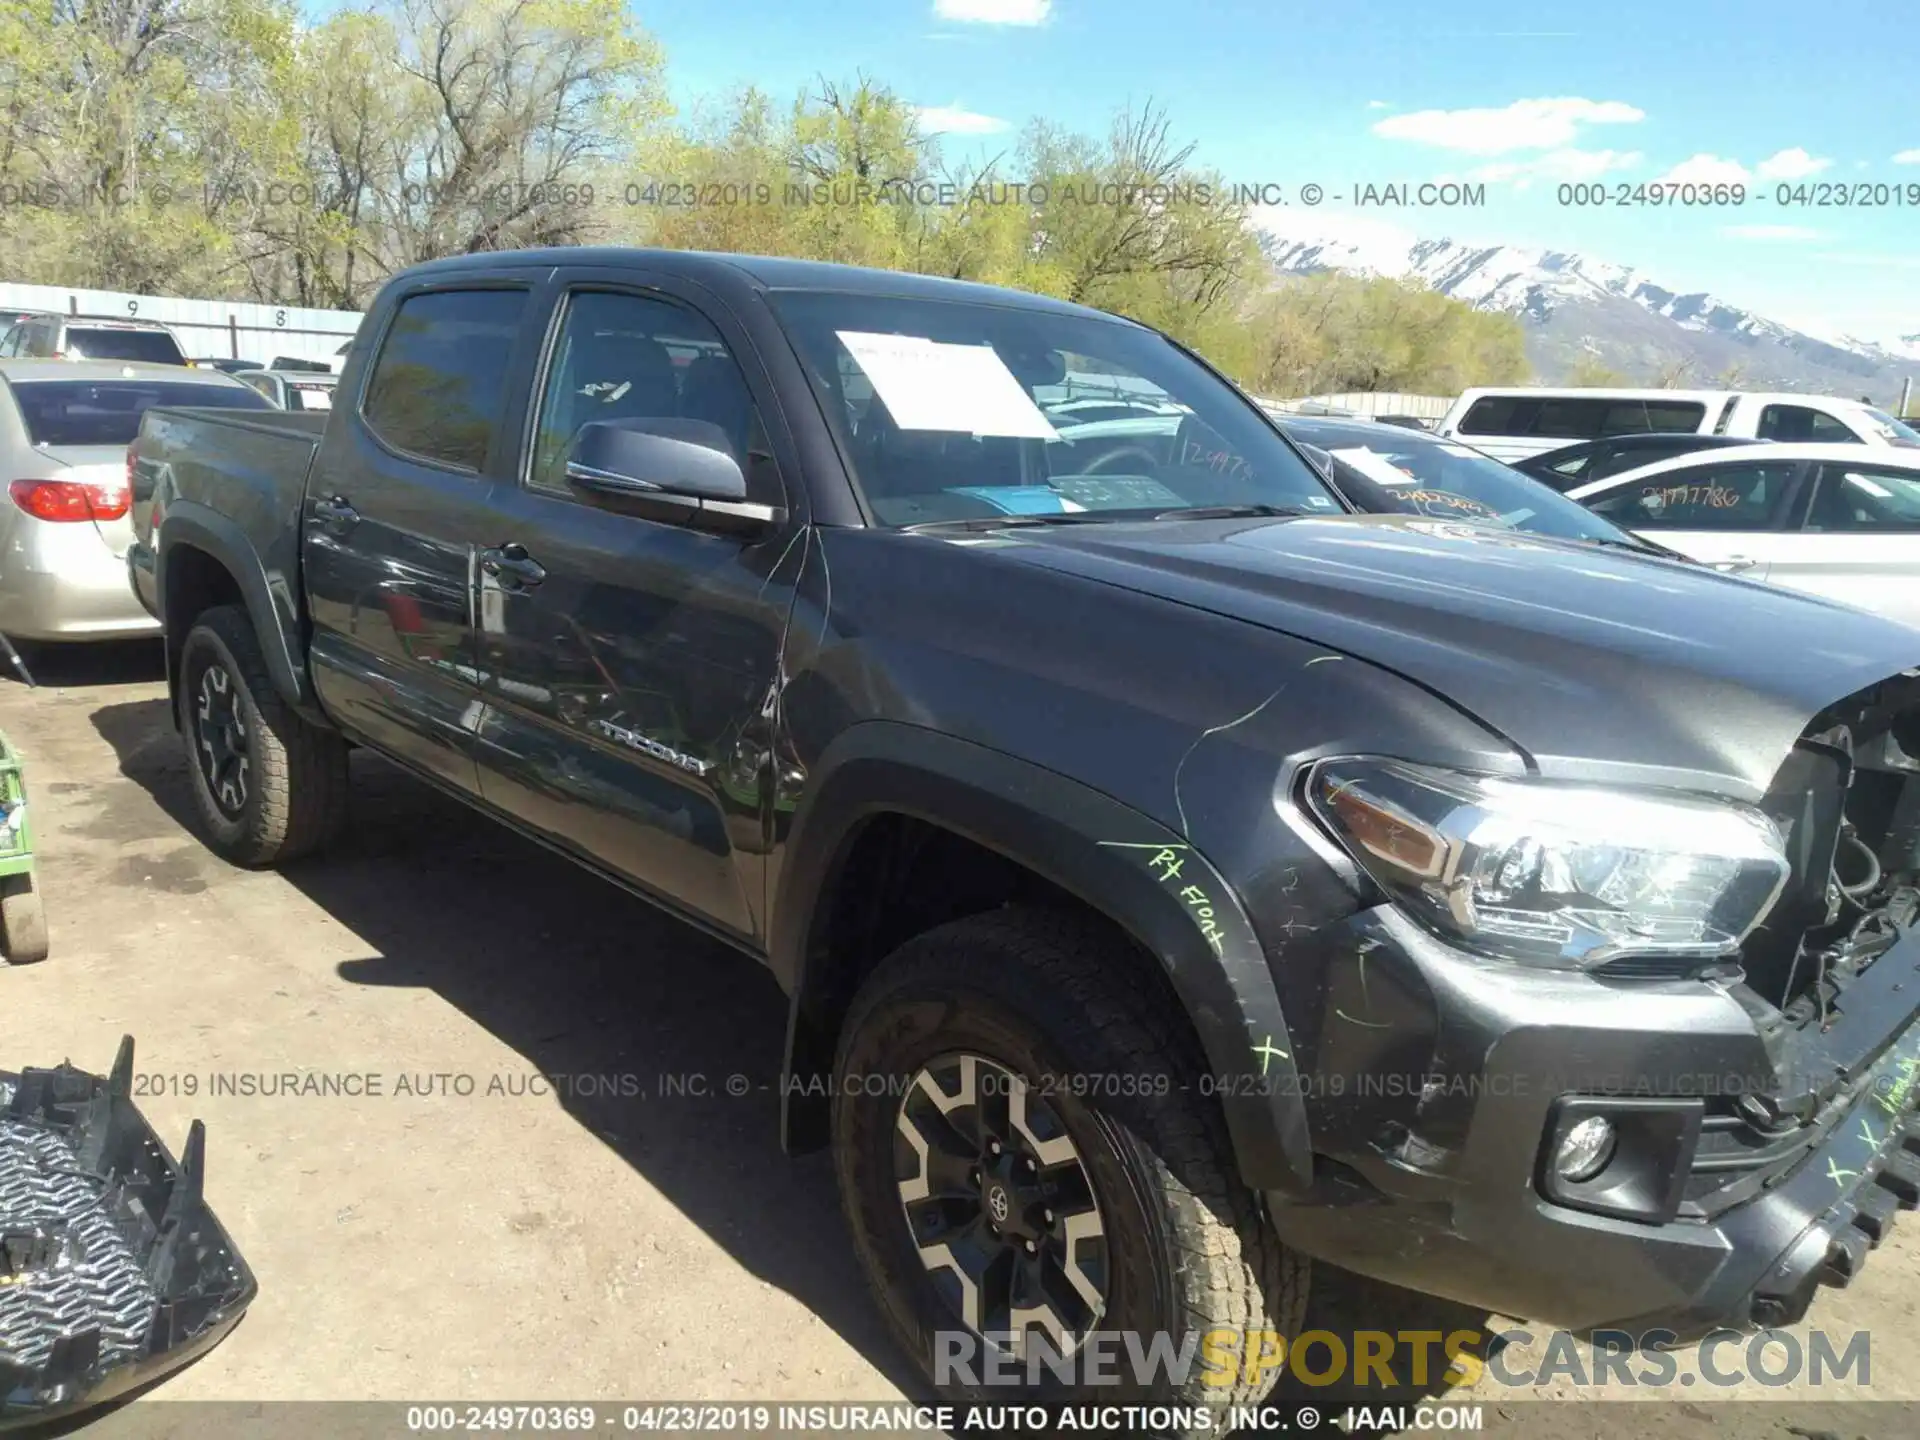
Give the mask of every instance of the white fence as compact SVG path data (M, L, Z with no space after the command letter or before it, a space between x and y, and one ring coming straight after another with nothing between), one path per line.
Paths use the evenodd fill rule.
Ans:
M158 320L173 328L191 358L244 358L266 364L279 355L330 361L343 343L351 339L362 317L356 312L273 306L248 302L187 299L35 285L0 283L0 316L7 312L50 311L68 314Z
M1437 420L1447 412L1456 397L1393 392L1348 392L1336 394L1325 394L1278 402L1285 407L1312 406L1366 416L1401 415Z

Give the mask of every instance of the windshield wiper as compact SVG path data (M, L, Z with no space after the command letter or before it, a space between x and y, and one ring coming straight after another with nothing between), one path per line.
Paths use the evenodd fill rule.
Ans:
M1034 514L1013 514L926 521L899 527L908 534L942 530L979 531L1007 528L1081 524L1127 518L1140 518L1136 513L1130 516L1124 512L1083 511Z
M1279 506L1261 503L1183 507L1156 512L1151 517L1156 520L1183 519L1222 519L1252 517L1268 517L1289 518L1303 516L1310 512L1300 508Z

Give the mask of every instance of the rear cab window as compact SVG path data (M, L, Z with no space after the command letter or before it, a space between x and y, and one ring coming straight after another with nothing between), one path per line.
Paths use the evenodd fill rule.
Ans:
M367 384L360 416L374 436L392 451L447 468L476 473L483 470L499 418L505 408L511 352L530 298L524 286L421 291L402 300L384 335Z
M172 335L164 331L113 327L71 325L67 331L65 352L68 358L122 360L148 363L185 365L187 359Z
M154 406L191 406L261 410L273 408L263 397L243 386L184 382L120 379L106 381L17 379L8 383L31 444L38 446L122 446L132 443L138 433L143 413Z

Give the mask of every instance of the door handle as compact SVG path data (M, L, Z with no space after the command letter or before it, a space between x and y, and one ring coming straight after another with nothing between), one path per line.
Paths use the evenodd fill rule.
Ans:
M1735 573L1753 568L1758 562L1753 558L1742 556L1731 556L1710 563L1712 568L1723 573Z
M484 571L499 580L504 588L510 590L529 588L540 584L546 577L545 568L529 556L524 547L516 542L481 550L479 558Z
M358 523L361 517L344 496L335 495L317 500L313 507L314 516L321 523L331 528L344 529Z

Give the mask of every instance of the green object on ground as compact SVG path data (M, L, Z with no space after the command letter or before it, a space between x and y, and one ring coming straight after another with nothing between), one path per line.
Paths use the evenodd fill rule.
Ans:
M45 958L48 947L46 921L36 881L32 831L21 758L4 733L0 733L0 955L13 964L26 964Z

